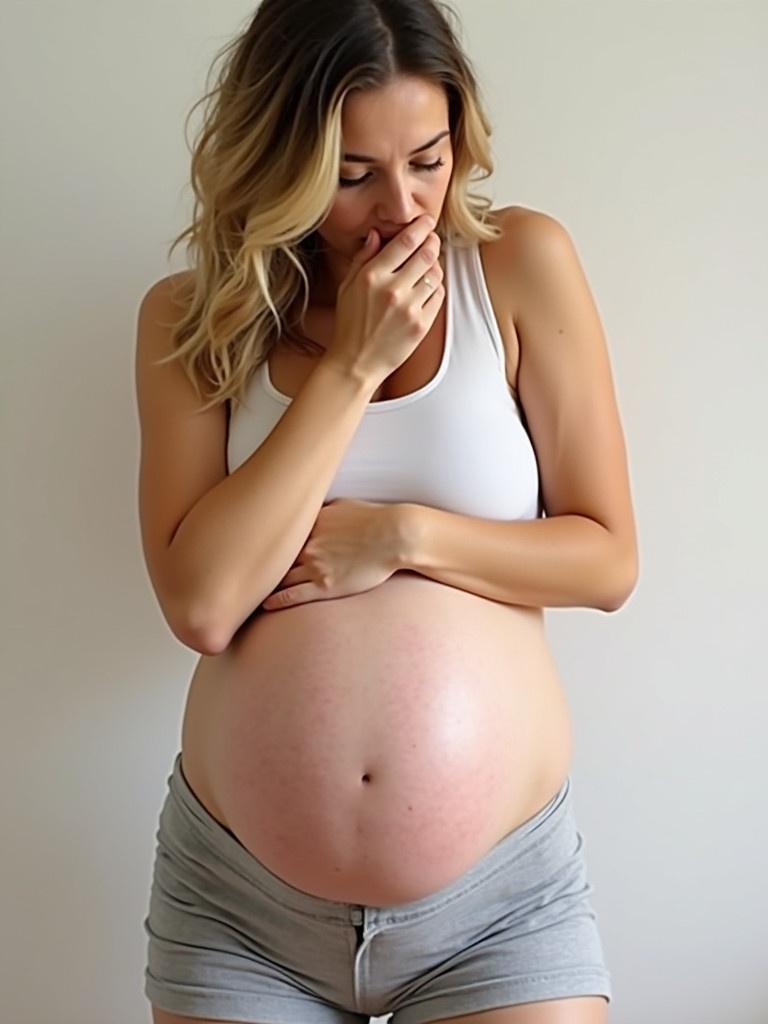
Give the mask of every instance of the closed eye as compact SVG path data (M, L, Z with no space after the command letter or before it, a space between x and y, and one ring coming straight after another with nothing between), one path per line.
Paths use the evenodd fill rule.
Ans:
M441 158L434 163L423 165L413 165L416 170L431 172L435 172L445 165L445 161ZM354 179L340 177L339 181L340 187L353 187L366 181L370 176L370 172L359 179Z

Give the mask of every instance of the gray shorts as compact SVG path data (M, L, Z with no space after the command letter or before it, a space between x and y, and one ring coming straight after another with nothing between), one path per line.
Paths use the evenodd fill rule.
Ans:
M143 922L148 941L143 991L153 1005L173 1013L262 1024L353 1024L393 1013L390 1024L414 1024L526 1002L586 995L611 996L610 974L606 968L582 850L584 841L574 822L570 775L557 795L533 817L508 834L455 882L419 900L391 906L373 907L328 900L298 890L270 871L205 809L187 783L177 753L160 814L148 913Z

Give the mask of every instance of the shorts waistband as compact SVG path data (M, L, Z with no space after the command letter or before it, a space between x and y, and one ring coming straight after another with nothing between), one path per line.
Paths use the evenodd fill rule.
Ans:
M213 817L199 800L184 776L181 764L181 752L177 752L167 784L175 806L198 835L238 872L277 903L305 915L346 924L359 923L363 905L331 900L297 889L271 871L242 845L231 832ZM477 886L486 882L494 875L557 830L571 827L568 814L572 798L571 778L569 774L557 793L534 815L507 834L469 869L452 883L418 900L374 909L386 912L388 921L413 920L430 915Z

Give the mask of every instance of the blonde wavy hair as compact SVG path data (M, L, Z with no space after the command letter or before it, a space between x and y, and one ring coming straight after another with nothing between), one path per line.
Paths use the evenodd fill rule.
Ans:
M441 0L263 0L247 27L219 52L208 75L224 60L214 86L192 106L184 125L200 105L208 103L191 158L191 182L195 197L192 223L171 242L168 257L185 238L190 272L180 274L173 296L185 313L170 326L173 352L158 363L179 359L202 402L201 381L212 386L201 412L224 401L243 404L248 383L278 340L305 354L321 355L324 349L300 331L318 265L319 239L316 233L336 199L342 144L342 106L351 91L376 89L405 74L442 85L447 94L454 165L437 232L444 243L466 246L497 239L503 232L489 220L490 199L469 192L469 181L487 179L494 171L490 148L491 125L480 101L477 81L451 22L459 16Z

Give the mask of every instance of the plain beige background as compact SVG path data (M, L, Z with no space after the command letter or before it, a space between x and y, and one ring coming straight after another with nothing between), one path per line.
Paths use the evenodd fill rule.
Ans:
M613 616L581 608L548 611L549 633L571 705L575 733L574 798L615 993L611 1024L763 1024L768 1019L766 842L766 498L766 320L768 8L761 2L457 2L467 49L476 67L495 129L496 176L482 187L497 205L520 204L547 211L567 226L578 247L606 328L629 452L641 548L641 579L629 603ZM134 329L139 298L151 282L169 272L164 250L191 208L182 119L201 92L212 55L248 18L252 5L234 1L7 3L3 7L2 64L3 555L2 848L0 984L3 1020L26 1024L146 1024L150 1011L142 992L146 911L157 817L179 736L184 697L196 656L171 636L152 595L140 552L137 507L138 428L133 389Z

